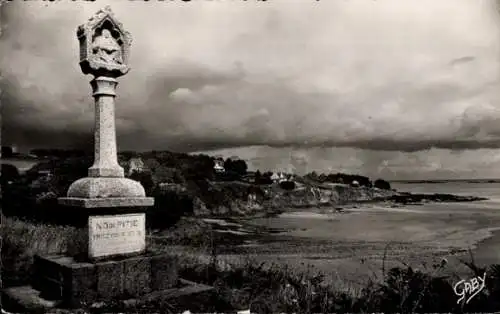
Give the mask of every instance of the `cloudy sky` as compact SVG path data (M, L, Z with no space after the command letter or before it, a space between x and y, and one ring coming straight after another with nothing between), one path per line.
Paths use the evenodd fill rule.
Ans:
M2 142L26 149L37 147L81 147L92 143L93 107L89 77L82 74L79 67L76 27L108 3L133 37L130 73L120 79L116 104L119 149L201 151L245 158L256 168L287 168L291 162L296 171L344 171L388 178L435 178L500 177L500 17L495 0L362 0L342 1L274 0L265 2L228 0L208 1L100 1L54 2L39 1L10 3L1 7L0 67L2 75Z

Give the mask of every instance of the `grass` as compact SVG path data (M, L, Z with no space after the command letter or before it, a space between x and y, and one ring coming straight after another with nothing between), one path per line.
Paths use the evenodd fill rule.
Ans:
M385 262L382 270L383 276L382 280L368 279L360 289L351 288L343 282L326 281L323 274L310 267L301 271L279 264L263 264L247 256L237 261L223 261L217 252L217 245L209 234L198 242L198 247L190 251L180 251L170 244L158 243L153 240L147 245L154 250L172 252L181 258L180 276L187 279L212 285L215 289L218 297L188 310L227 312L251 308L252 313L305 313L380 312L392 313L437 312L491 312L500 310L500 265L492 265L486 269L476 266L472 253L469 261L462 262L469 267L471 276L479 276L487 272L486 288L468 304L456 304L458 298L453 291L453 280L443 272L448 267L444 261L422 271L407 266L385 269ZM13 218L2 217L2 240L3 282L5 286L27 284L30 277L32 261L35 254L51 254L64 253L72 249L78 249L82 236L81 232L75 228L33 223ZM176 308L175 304L156 303L147 305L146 312L181 312L187 308ZM123 311L110 303L106 307L115 311ZM190 233L179 233L179 238L194 236ZM135 307L135 312L141 311Z
M2 252L1 250L3 273L2 271L3 282L5 286L16 283L27 283L31 274L31 266L33 262L33 256L37 254L59 254L76 249L77 239L81 239L79 232L76 228L50 225L38 225L15 218L7 218L2 215L1 220Z

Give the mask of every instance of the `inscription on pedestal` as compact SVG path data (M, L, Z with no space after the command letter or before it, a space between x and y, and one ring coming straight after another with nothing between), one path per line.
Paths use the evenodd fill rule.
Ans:
M145 251L145 213L139 214L130 214L102 216L89 216L89 258L97 258L115 255L137 253Z

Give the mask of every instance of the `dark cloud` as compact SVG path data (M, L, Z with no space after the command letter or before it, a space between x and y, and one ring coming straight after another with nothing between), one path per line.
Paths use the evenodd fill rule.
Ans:
M351 147L377 151L397 151L412 152L434 148L461 149L498 148L500 134L498 53L499 42L497 17L489 13L493 9L468 1L426 1L418 3L344 2L286 5L278 1L262 7L229 2L186 6L162 3L144 5L114 1L111 6L134 37L131 62L132 71L120 80L116 104L119 147L123 149L170 149L190 151L254 145L305 147ZM104 4L100 3L45 4L24 2L2 6L2 36L0 40L0 64L3 76L2 87L3 142L23 146L77 146L89 141L93 120L89 81L80 71L77 58L76 27Z
M450 65L454 66L457 65L464 63L471 62L475 60L475 57L471 56L466 56L459 58L455 59L450 62Z

